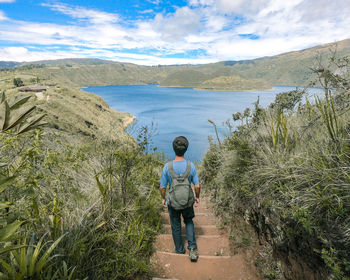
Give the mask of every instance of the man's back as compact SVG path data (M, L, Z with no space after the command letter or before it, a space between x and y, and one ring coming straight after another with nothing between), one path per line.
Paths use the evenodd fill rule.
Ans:
M168 183L169 183L169 189L171 188L172 180L169 169L169 163L166 163L163 168L161 179L161 183L160 185L164 188L166 188ZM185 173L187 165L187 161L186 160L182 160L180 161L173 161L173 169L175 173L179 175ZM191 162L191 170L189 178L189 182L194 184L195 185L199 184L199 180L197 172L195 165Z

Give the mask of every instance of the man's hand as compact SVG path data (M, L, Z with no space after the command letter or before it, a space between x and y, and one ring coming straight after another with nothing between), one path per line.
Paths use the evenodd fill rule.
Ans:
M167 203L166 205L166 200L164 199L162 199L162 204L164 208L168 208Z
M198 207L200 200L199 198L195 198L195 201L194 206L197 207Z

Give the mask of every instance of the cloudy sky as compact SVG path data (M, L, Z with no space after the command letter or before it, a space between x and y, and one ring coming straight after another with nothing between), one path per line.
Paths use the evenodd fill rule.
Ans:
M75 57L93 57L147 65L191 63L195 64L229 60L251 59L263 56L268 56L350 38L350 0L176 0L86 0L68 1L0 0L0 60L11 61L29 61Z

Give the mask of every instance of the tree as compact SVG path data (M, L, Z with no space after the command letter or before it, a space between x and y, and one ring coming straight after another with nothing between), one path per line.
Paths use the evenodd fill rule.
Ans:
M16 87L20 87L24 85L23 81L19 78L14 78L13 82Z

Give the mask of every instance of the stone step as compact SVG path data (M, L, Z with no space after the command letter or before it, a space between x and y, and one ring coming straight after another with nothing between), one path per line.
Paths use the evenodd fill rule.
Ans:
M179 280L177 279L173 278L169 279L171 278L163 278L153 277L152 280Z
M196 237L196 241L198 249L199 255L216 256L218 255L223 256L229 256L229 241L227 237L218 235L204 236L206 235L200 235ZM173 252L174 246L173 238L171 234L159 234L155 243L155 249L158 251L169 252ZM184 246L187 247L187 241L185 236L183 236Z
M214 213L213 209L204 204L200 204L198 207L194 207L194 211L197 212L212 213Z
M247 277L245 260L243 256L238 255L230 257L228 256L199 256L198 262L190 262L188 255L185 255L156 251L152 258L155 267L158 272L160 277L182 280L256 280L257 278L253 275Z
M201 225L199 226L195 226L195 232L196 236L199 235L220 235L222 232L222 230L218 229L216 226L212 225ZM163 227L164 233L170 234L172 233L170 224L164 224ZM183 224L182 229L182 234L186 234L185 226Z
M197 213L196 215L195 213L195 217L193 220L195 226L208 225L215 225L217 221L217 219L213 214L209 213ZM170 221L169 214L165 212L164 212L162 213L161 214L162 218L162 222L165 224L170 224Z

